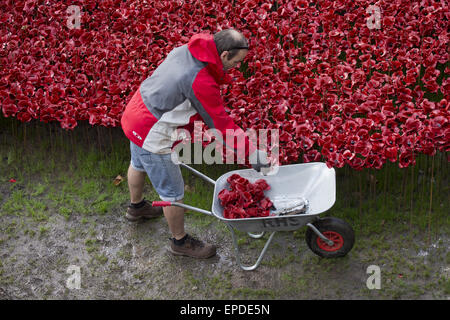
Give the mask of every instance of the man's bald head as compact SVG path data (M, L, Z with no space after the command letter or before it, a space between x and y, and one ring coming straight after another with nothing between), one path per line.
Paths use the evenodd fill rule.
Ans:
M243 34L234 29L225 29L214 34L214 41L220 57L224 51L229 51L228 59L232 59L238 54L239 50L245 49L249 48L247 40Z

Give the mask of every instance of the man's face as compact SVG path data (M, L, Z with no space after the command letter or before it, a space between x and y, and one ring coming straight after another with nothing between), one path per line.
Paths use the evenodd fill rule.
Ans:
M224 51L220 56L223 64L224 70L225 71L227 71L239 65L244 59L248 52L248 50L246 49L242 49L238 51L238 52L232 59L228 59L229 53L228 51Z

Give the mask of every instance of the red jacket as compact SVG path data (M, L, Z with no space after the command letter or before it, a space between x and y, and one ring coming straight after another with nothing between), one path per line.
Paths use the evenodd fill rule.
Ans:
M124 133L133 143L153 153L170 153L176 141L174 139L178 128L188 128L193 138L193 122L201 120L211 129L216 129L225 140L227 128L234 130L234 135L239 137L236 142L226 140L227 147L232 148L234 152L244 152L246 156L256 149L244 134L243 130L235 124L231 117L226 113L220 93L219 85L230 82L229 76L224 73L223 66L215 45L212 34L197 34L192 37L188 44L173 49L150 77L141 84L124 111L121 122Z

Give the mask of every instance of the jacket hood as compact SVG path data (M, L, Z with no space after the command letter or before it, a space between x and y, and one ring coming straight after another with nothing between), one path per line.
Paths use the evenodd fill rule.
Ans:
M207 67L208 70L219 84L222 84L231 82L231 78L224 71L222 62L220 58L212 35L203 33L192 36L188 43L188 48L191 54L197 59L208 64Z

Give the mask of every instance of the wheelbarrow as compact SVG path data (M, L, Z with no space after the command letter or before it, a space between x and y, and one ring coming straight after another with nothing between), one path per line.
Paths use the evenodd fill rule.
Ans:
M254 270L259 266L274 236L277 231L293 231L307 225L305 240L308 246L315 254L325 258L343 257L352 249L354 242L354 232L351 226L343 220L332 217L319 218L319 214L324 212L331 208L335 201L336 188L335 181L335 169L327 167L325 163L319 162L310 163L296 164L279 166L276 174L264 176L252 169L244 169L231 171L219 177L216 181L187 165L182 163L180 165L214 186L214 196L211 211L176 202L154 201L152 206L176 206L213 216L225 223L230 230L235 250L237 264L244 270ZM219 192L229 186L227 179L234 174L238 174L247 179L252 183L261 178L265 179L271 188L264 193L273 203L269 216L248 218L228 219L223 216L223 208L218 197ZM246 232L252 238L262 238L267 231L271 233L257 259L256 263L250 266L242 265L239 248L235 230Z

